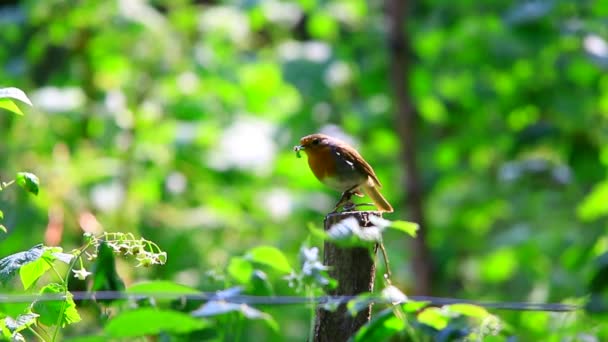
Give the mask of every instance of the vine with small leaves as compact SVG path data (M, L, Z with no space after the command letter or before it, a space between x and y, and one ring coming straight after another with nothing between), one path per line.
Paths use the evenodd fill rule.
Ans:
M85 268L85 258L87 262L95 261L99 256L102 245L108 247L114 255L133 257L138 261L136 267L146 267L165 264L168 255L155 243L142 238L136 238L132 233L106 232L96 236L89 233L84 234L85 243L82 247L69 253L63 253L62 247L51 247L40 244L33 247L27 251L16 253L0 260L0 282L5 284L18 273L24 290L30 289L42 275L49 271L55 274L58 281L49 283L43 286L37 293L42 297L46 295L56 296L61 294L59 302L55 301L34 300L25 310L13 318L8 314L1 311L0 327L1 337L18 341L25 340L20 331L27 329L41 341L57 341L60 329L70 324L80 321L80 316L68 287L71 272L78 279L83 280L93 274ZM55 261L63 262L69 266L63 275L56 266ZM45 327L55 328L52 333L46 332Z

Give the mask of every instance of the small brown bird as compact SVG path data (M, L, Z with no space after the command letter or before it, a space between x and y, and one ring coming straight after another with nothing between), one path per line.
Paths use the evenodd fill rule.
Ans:
M340 140L326 135L317 133L302 137L299 145L293 148L299 158L301 149L307 154L310 168L314 174L321 182L334 189L343 192L342 196L334 208L334 212L349 202L352 195L363 196L361 190L370 197L380 212L393 212L393 208L380 193L378 189L382 186L372 168L354 148Z

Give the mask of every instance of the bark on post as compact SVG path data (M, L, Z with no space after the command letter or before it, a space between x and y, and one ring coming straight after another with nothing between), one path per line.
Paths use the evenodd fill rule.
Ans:
M332 267L329 271L330 276L338 281L337 289L330 291L329 295L342 296L350 296L373 291L376 267L374 258L376 247L371 251L367 248L358 247L354 248L341 248L328 241L324 242L324 264ZM318 307L316 316L314 342L336 342L347 341L362 326L371 319L371 305L354 317L349 314L346 308L346 304L341 304L336 311L331 312ZM356 218L362 228L372 226L369 217L373 215L381 217L381 213L374 211L348 211L350 212L335 213L325 216L324 227L326 231L334 224L350 217Z

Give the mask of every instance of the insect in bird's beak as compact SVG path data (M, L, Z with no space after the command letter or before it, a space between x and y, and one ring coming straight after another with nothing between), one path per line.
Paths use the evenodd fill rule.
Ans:
M300 151L304 149L305 148L301 145L295 145L293 149L296 153L297 158L301 158L301 156Z

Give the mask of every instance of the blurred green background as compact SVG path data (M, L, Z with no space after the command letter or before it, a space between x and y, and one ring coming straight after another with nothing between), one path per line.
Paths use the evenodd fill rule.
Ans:
M320 131L349 139L375 169L396 212L385 218L407 220L405 174L399 154L404 145L395 128L394 94L390 82L388 28L383 1L346 0L140 1L97 1L31 0L0 4L0 83L24 89L34 104L22 117L4 111L0 116L0 180L10 180L17 171L31 171L41 178L41 193L36 197L14 190L1 192L0 205L9 233L0 236L0 257L42 242L69 250L82 244L82 231L128 231L157 242L169 254L166 266L139 270L119 261L119 270L128 284L145 279L166 279L208 290L217 290L233 284L225 275L229 259L259 245L277 246L297 265L300 245L320 243L309 237L309 223L319 226L339 195L316 181L304 159L297 159L291 149L303 135ZM589 293L588 284L598 268L595 259L608 251L608 73L608 2L599 0L469 1L412 0L404 28L411 43L410 73L403 76L420 119L415 126L418 158L433 273L431 295L482 300L563 302L579 300ZM549 336L599 336L600 317L575 314L500 313L523 341ZM269 339L303 339L309 330L306 307L267 307L281 326L280 335L255 322L246 327ZM416 275L411 270L408 238L392 232L385 237L396 286L412 296ZM270 275L277 294L294 294L280 277Z

